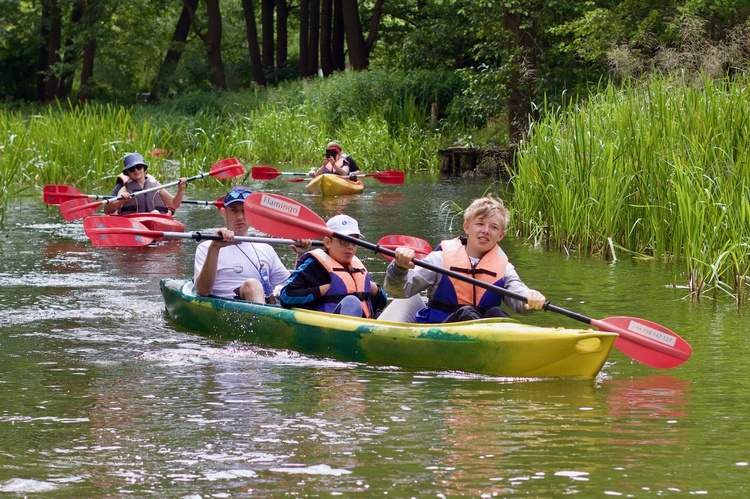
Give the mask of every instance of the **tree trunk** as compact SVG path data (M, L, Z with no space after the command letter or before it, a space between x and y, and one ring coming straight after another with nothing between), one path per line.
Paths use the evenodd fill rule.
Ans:
M63 99L68 98L72 90L73 82L75 76L74 65L80 54L76 48L73 39L68 37L65 43L65 48L63 51L62 63L63 68L60 75L60 79L56 94L57 99ZM75 33L86 33L83 28L84 0L79 0L73 4L70 21L71 25L70 34Z
M299 40L299 57L298 78L304 78L308 76L309 72L307 64L309 59L308 53L309 49L309 4L308 0L300 0L300 10L299 19L300 23Z
M353 69L359 71L367 69L369 65L369 53L364 39L361 21L359 15L357 0L342 0L342 8L345 34L347 44L349 51L349 60Z
M44 44L40 51L40 55L38 68L37 89L37 96L40 101L47 102L53 100L56 94L58 84L58 80L54 73L54 67L59 61L59 50L61 46L61 13L57 0L46 0L43 4L42 11L41 34Z
M262 43L262 67L269 75L274 66L274 8L275 0L262 0L261 9Z
M222 22L219 4L219 0L206 0L208 19L208 24L206 32L203 39L210 71L210 80L214 87L223 90L227 90L225 75L223 67L221 48L222 28Z
M243 9L246 25L246 29L249 53L252 68L253 80L257 85L262 86L266 85L263 66L261 59L260 47L258 42L257 29L253 4L253 0L242 0Z
M365 42L365 46L367 47L368 54L368 58L376 39L377 39L379 21L382 16L384 0L377 0L374 6L370 22L368 37Z
M95 55L96 41L91 31L96 19L96 0L82 0L84 30L86 34L86 40L83 47L80 87L79 94L79 101L86 102L90 100L91 96L90 80L93 78Z
M334 8L333 17L333 22L331 48L332 63L334 71L338 70L342 71L346 69L345 46L345 35L343 17L342 0L334 0L333 3Z
M150 94L150 101L156 101L167 96L169 91L170 81L175 73L185 45L190 29L198 0L183 0L183 6L182 11L176 25L171 44L163 62L160 67L158 75Z
M333 4L332 0L322 0L321 5L320 41L320 64L324 76L328 76L333 72L332 45Z
M287 23L289 12L288 6L285 0L276 0L276 34L277 38L276 53L276 71L286 64L288 57L288 40Z
M519 13L511 13L506 10L504 17L504 27L511 35L508 39L510 45L507 49L508 53L515 54L516 63L514 67L514 74L509 75L507 84L508 100L509 144L516 145L526 134L528 121L531 114L531 101L528 91L530 84L528 75L532 73L534 65L533 58L533 36L521 28L523 20ZM526 72L522 70L522 65L526 68Z
M309 27L308 58L308 70L310 75L316 75L318 72L319 62L318 51L319 47L320 25L320 0L309 0L309 12L310 16Z

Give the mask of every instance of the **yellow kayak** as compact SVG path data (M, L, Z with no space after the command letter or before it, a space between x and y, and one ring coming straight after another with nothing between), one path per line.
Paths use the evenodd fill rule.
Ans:
M509 319L488 319L447 324L416 324L357 318L298 309L290 309L233 299L198 296L189 280L163 279L160 284L167 312L174 322L196 332L278 349L287 349L327 358L425 370L461 371L503 377L565 378L593 379L604 365L618 334L600 331L531 326Z
M359 179L351 180L347 177L334 174L322 174L312 179L306 186L307 192L311 194L320 194L324 196L332 196L358 194L362 192L364 188L364 184Z

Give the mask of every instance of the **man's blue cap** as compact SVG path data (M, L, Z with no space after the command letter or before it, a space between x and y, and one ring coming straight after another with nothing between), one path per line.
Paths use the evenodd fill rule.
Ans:
M242 186L238 186L230 190L224 198L224 207L228 206L231 204L239 202L244 202L245 199L253 193L250 190Z

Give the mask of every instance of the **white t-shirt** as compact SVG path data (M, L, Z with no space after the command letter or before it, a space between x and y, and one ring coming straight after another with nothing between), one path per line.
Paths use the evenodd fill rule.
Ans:
M235 298L234 289L240 286L247 278L254 278L263 281L260 274L261 264L267 269L271 289L284 283L289 278L290 274L281 261L273 248L269 244L242 242L241 244L220 248L217 265L217 273L212 295L228 298ZM194 263L194 281L198 277L205 261L209 246L212 241L202 241L196 249Z

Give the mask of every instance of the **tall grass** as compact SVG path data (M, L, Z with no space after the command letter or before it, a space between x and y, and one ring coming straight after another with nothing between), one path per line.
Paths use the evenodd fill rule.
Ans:
M248 164L273 164L318 165L328 141L337 140L365 171L389 168L409 171L439 168L438 150L445 140L443 130L430 128L430 103L446 101L459 90L455 83L435 73L418 73L409 79L400 74L373 71L365 73L347 73L324 79L289 83L279 87L252 91L245 94L192 94L155 106L90 105L78 107L62 103L33 114L0 110L0 217L7 197L52 183L72 184L82 190L110 188L125 153L135 151L145 154L156 148L169 151L168 163L162 158L152 158L148 171L166 181L208 170L213 162L228 157L236 157Z
M521 145L517 171L513 179L514 199L520 233L568 251L613 258L612 251L630 252L639 256L685 261L685 280L692 296L729 294L740 302L748 293L750 265L750 152L746 144L750 131L750 80L742 79L732 82L704 78L700 85L688 84L677 78L664 76L620 89L609 87L584 103L572 102L560 109L548 109L545 118L533 128L528 140Z

